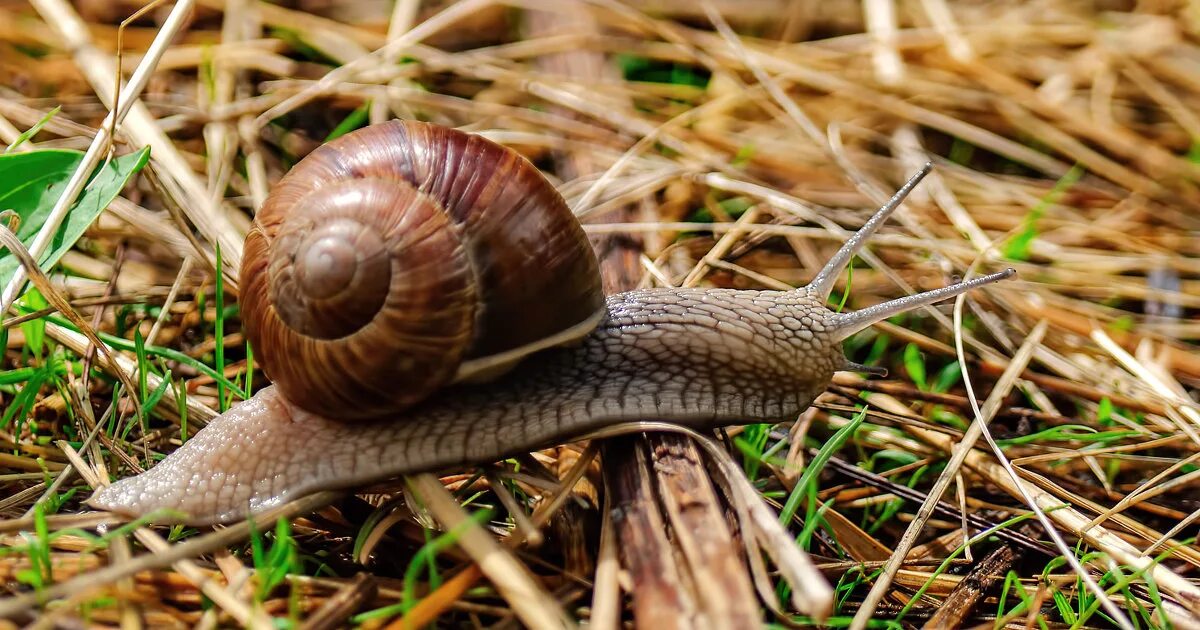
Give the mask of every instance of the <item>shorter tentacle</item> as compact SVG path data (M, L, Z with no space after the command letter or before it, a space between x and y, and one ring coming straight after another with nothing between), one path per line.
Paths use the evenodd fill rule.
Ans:
M886 377L888 374L888 370L880 366L870 366L854 362L847 359L837 371L857 372L867 374L871 376Z

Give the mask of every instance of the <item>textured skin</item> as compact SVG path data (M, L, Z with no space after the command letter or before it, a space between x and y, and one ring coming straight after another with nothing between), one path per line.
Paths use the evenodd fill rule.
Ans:
M621 421L663 420L702 429L721 425L790 420L807 407L846 363L836 336L838 318L803 291L784 292L696 289L653 289L614 295L607 300L607 319L578 345L534 354L513 372L490 384L447 388L416 406L383 421L345 423L306 412L285 401L273 386L231 409L150 470L101 490L89 502L96 507L140 516L160 509L179 510L193 523L227 522L317 490L350 487L389 477L453 465L487 462L563 441Z
M445 127L412 121L393 121L358 130L319 147L287 173L264 203L247 238L240 277L242 321L265 371L290 400L311 411L347 418L378 418L415 403L456 375L460 362L518 349L579 325L599 313L604 301L595 256L580 225L553 186L521 154L480 137Z

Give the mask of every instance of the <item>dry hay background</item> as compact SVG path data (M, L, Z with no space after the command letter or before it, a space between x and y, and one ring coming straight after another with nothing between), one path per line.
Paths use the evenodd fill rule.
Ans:
M1140 573L1113 598L1144 626L1164 627L1158 589L1176 599L1174 624L1198 623L1200 413L1197 408L1200 283L1200 8L1193 2L1010 2L750 0L464 3L200 0L195 14L165 56L118 139L117 153L152 144L154 161L55 269L54 283L99 331L131 339L137 329L151 344L215 366L214 245L222 246L227 304L233 301L241 237L271 184L327 136L350 125L404 116L464 127L519 149L552 176L610 262L643 283L754 287L800 284L894 187L932 155L937 168L872 245L877 260L855 266L848 305L856 307L1009 265L1020 277L966 299L963 336L969 377L981 401L1029 334L1042 334L1027 368L992 420L992 430L1048 503L1069 502L1079 520L1051 512L1069 544L1098 516L1079 552L1099 576L1112 566L1155 562L1150 585ZM451 544L437 557L438 581L422 570L403 580L435 524L401 506L402 483L340 501L267 540L283 554L286 577L255 561L244 529L110 535L102 549L83 534L113 519L80 509L94 467L124 477L180 443L179 406L161 404L148 426L89 445L66 476L72 427L130 414L126 396L114 402L115 367L97 356L92 377L81 381L79 336L47 327L72 367L37 389L36 404L0 429L0 572L7 589L0 609L16 622L172 625L264 624L264 613L322 628L353 618L368 626L396 623L406 595L421 599L409 622L439 615L443 626L515 624L510 601L472 570L472 558ZM852 358L889 367L888 380L840 376L815 409L792 426L728 432L774 460L746 466L767 501L782 504L812 451L844 424L869 390L872 415L837 454L838 462L868 462L879 478L829 464L819 480L818 501L830 507L808 548L842 598L835 622L844 623L870 587L864 576L886 560L973 414L957 371L949 305L876 327L849 342ZM637 595L674 589L680 611L716 623L722 618L695 583L663 584L645 576L620 539L626 573L608 571L614 548L598 546L602 468L592 461L570 494L559 480L590 450L566 445L481 476L465 470L441 479L462 498L494 506L516 493L488 528L496 537L525 545L517 556L571 618L606 625L619 615L649 625L657 610ZM118 24L141 4L103 0L0 0L0 141L8 144L57 105L63 108L33 140L38 147L86 148L107 111ZM933 571L963 539L961 521L935 515L876 615L890 620L924 583L904 623L927 621L997 542ZM961 613L966 620L1070 625L1065 608L1090 606L1070 570L1018 545L1008 563L1030 600L1014 611L1016 585ZM1027 510L985 446L974 451L943 501L995 524ZM156 363L184 388L192 431L220 406L216 384L186 360ZM0 404L7 409L43 360L29 351L25 327L10 320ZM167 4L138 19L124 31L123 70L132 72L170 9ZM221 338L225 376L243 385L251 376L233 308ZM1011 527L1027 539L1046 539L1032 520ZM509 514L530 511L545 530ZM33 519L38 501L56 514ZM634 595L611 597L616 583ZM1092 615L1082 625L1112 625Z

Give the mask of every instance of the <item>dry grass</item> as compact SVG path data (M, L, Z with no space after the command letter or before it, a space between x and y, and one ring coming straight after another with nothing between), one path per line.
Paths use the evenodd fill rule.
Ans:
M0 428L0 610L17 624L223 625L332 627L342 623L445 626L584 621L603 627L635 619L627 597L638 575L614 570L619 548L601 509L602 484L594 449L566 445L485 471L449 471L347 497L322 496L284 508L289 526L254 535L246 524L210 532L130 526L79 507L94 484L146 468L232 401L213 368L242 390L259 387L233 305L241 238L272 182L345 122L414 117L473 130L521 150L553 176L591 234L643 237L645 283L751 287L799 285L897 184L931 157L937 167L844 281L854 308L1007 265L1019 270L1018 281L865 332L847 343L850 358L890 368L886 380L840 375L815 407L792 425L732 429L728 443L764 501L787 504L806 465L866 399L871 412L813 480L816 499L794 503L788 526L838 592L832 625L846 625L876 582L874 618L918 626L941 608L968 624L1112 627L1033 517L1010 523L1035 504L1120 612L1141 627L1200 626L1200 406L1200 186L1200 8L1184 1L1038 2L670 0L395 2L201 0L186 30L165 53L118 134L117 154L152 145L153 163L49 275L55 288L109 344L142 336L150 358L118 345L111 361L57 315L26 299L8 313L0 408L13 413ZM117 26L138 2L0 0L0 142L7 144L56 105L63 108L33 140L37 147L87 148L110 111ZM131 74L172 9L165 4L125 29L122 65ZM959 588L990 553L1007 544L1019 552L988 561L1001 578L968 606ZM493 508L486 530L438 538L468 497L468 509ZM173 387L140 425L128 390L156 391L163 376ZM782 595L762 619L805 624ZM963 554L953 554L965 538L1002 523ZM988 443L995 439L1020 475L1014 479ZM956 442L979 440L947 469ZM412 492L426 498L430 512L406 507ZM221 248L223 283L217 284L215 245ZM459 501L435 496L443 484Z

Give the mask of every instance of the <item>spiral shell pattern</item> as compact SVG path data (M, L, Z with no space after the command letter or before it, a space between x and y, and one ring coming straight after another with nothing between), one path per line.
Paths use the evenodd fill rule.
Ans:
M264 370L290 400L305 409L334 418L376 418L409 407L455 377L463 363L497 355L517 355L546 339L587 326L604 306L595 256L581 228L555 189L520 154L474 135L426 123L394 121L356 131L318 148L283 177L257 215L247 240L241 273L243 324Z

